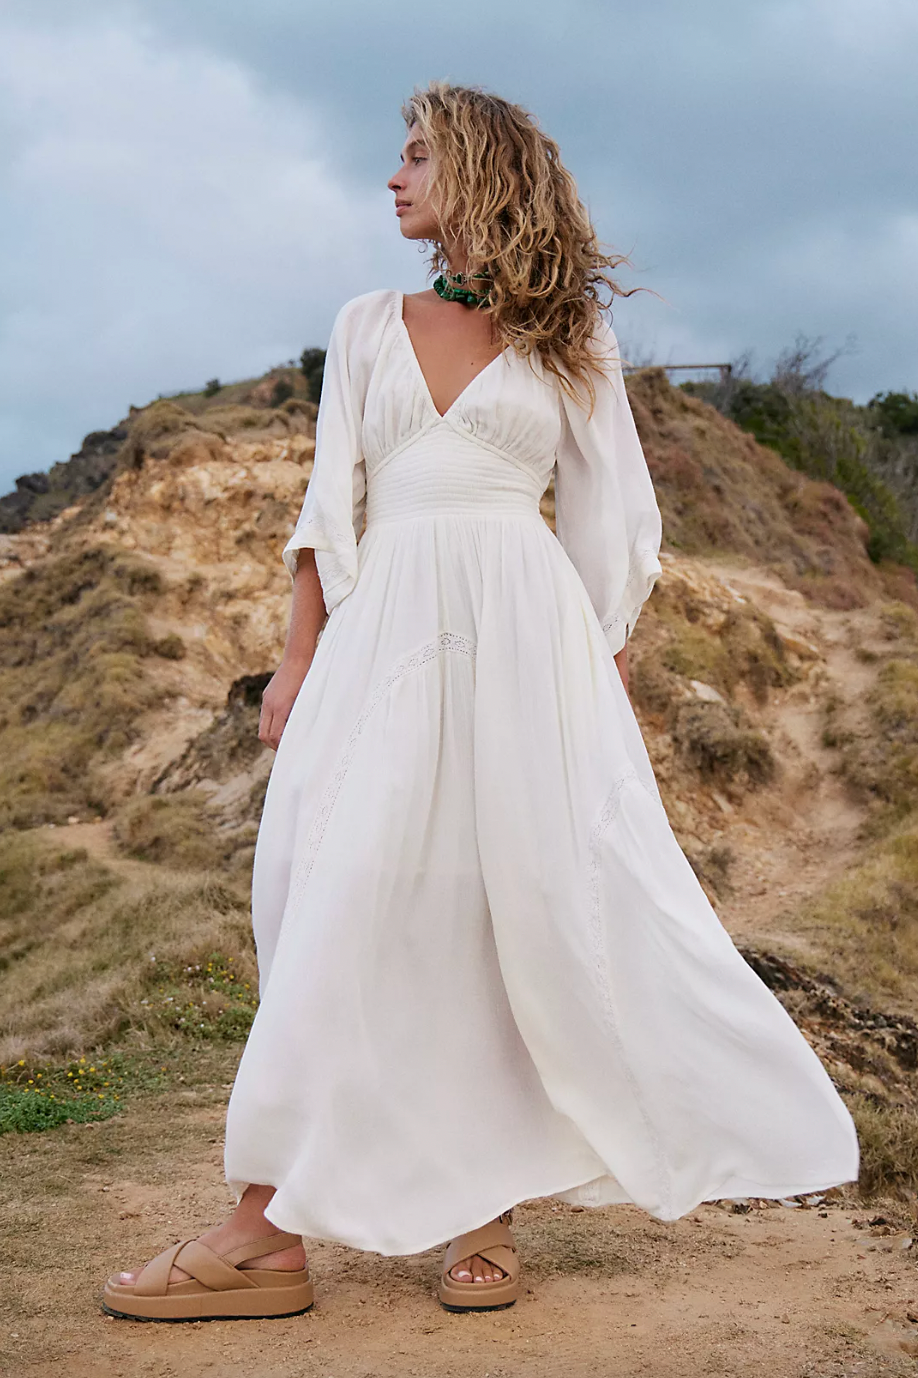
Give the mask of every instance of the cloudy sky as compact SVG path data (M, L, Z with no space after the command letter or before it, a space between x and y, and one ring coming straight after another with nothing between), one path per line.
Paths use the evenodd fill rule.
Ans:
M654 289L618 304L614 326L632 356L664 363L729 360L750 347L763 371L798 331L823 338L827 350L849 345L829 375L831 390L864 401L880 390L918 387L918 181L913 173L918 111L918 5L909 0L565 0L473 0L397 7L379 0L10 0L0 4L0 492L18 475L68 457L88 430L105 428L160 393L250 376L326 340L335 311L350 296L383 285L415 291L426 284L422 258L398 233L385 183L397 163L402 98L435 76L488 87L528 107L559 141L603 239L633 260L625 282Z

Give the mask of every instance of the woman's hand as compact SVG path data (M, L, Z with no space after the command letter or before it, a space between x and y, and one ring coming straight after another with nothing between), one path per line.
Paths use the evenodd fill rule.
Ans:
M277 749L292 707L308 670L308 663L298 665L283 663L272 677L263 693L258 734L259 740L273 750Z
M289 625L282 662L263 693L258 736L261 742L276 751L294 702L311 665L325 616L322 588L316 566L314 549L306 547L298 551Z

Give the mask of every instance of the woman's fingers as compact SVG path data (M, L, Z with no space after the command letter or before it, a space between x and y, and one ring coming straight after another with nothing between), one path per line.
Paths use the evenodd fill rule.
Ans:
M303 674L293 673L282 666L271 679L262 696L258 735L260 741L276 750L279 743L303 680Z
M258 739L275 751L280 741L289 716L289 711L283 712L272 710L270 706L263 701L260 719Z
M277 716L268 705L263 704L261 714L259 728L259 740L266 745L275 750L280 739L282 727L278 731Z

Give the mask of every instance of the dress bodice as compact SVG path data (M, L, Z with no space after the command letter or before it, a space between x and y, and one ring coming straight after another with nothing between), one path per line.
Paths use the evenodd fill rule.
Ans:
M508 348L476 375L442 416L435 407L403 319L403 293L391 291L379 293L382 322L379 344L368 377L361 432L368 487L379 470L404 450L424 441L445 453L454 442L467 442L524 469L543 492L550 479L562 430L562 414L557 390L549 383L537 358L530 363Z
M317 427L315 463L296 529L283 553L292 576L300 547L313 547L329 614L355 587L360 569L357 548L364 529L414 519L538 519L539 499L554 476L556 539L582 580L613 653L621 649L660 570L661 517L625 390L615 335L607 324L599 324L591 346L597 351L593 408L567 393L535 354L527 360L510 347L478 373L442 416L435 407L402 316L403 293L383 289L350 300L338 313L328 348Z

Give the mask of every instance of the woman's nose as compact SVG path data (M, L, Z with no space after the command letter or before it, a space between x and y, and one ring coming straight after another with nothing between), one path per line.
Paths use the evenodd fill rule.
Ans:
M401 190L403 185L403 171L400 167L390 178L387 183L388 189L394 192Z

